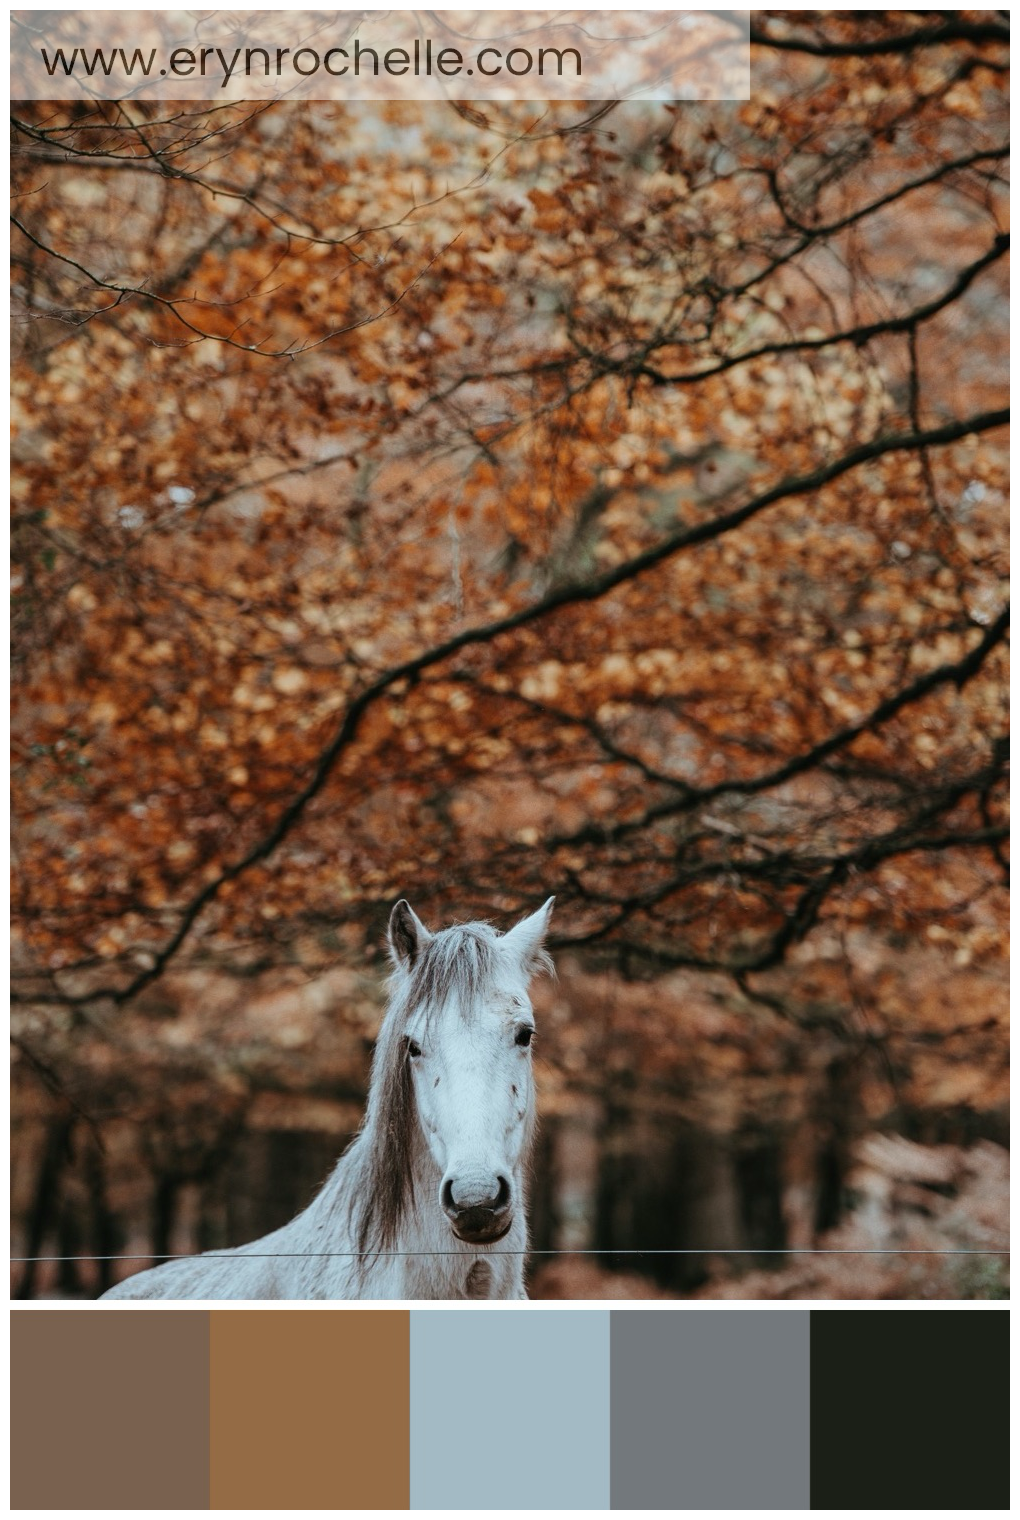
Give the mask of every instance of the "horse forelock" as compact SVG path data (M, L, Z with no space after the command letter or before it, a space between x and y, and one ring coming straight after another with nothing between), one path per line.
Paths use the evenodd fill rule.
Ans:
M460 925L433 935L423 948L411 974L406 996L406 1012L412 1017L423 1013L427 1025L431 1017L452 1003L456 1004L462 1017L467 1020L480 1001L494 986L499 955L499 935L490 925L479 922Z

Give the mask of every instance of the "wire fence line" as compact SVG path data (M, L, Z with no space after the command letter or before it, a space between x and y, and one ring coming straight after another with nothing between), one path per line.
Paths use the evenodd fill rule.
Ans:
M873 1255L944 1256L1010 1256L1010 1248L912 1248L890 1247L862 1248L783 1247L779 1248L730 1248L691 1247L687 1248L596 1248L486 1251L486 1256L530 1256L541 1257L574 1256L633 1257L703 1255L708 1256ZM466 1254L460 1251L369 1251L270 1253L229 1249L199 1253L154 1253L10 1256L10 1264L118 1261L164 1261L225 1259L356 1259L364 1257L454 1257Z

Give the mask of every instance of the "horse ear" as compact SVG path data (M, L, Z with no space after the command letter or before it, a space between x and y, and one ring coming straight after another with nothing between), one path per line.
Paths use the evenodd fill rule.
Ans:
M396 965L411 971L424 945L432 936L414 912L407 901L402 899L392 909L388 927L388 938L391 955Z
M523 968L529 975L541 970L552 970L552 963L543 946L555 897L550 897L541 908L508 931L503 942L520 957Z

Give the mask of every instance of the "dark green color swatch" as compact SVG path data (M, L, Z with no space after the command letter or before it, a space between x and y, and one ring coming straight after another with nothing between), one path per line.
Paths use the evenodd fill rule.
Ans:
M992 1311L941 1310L927 1307L921 1310L819 1310L811 1312L811 1508L816 1509L1007 1509L1009 1437L1008 1314Z

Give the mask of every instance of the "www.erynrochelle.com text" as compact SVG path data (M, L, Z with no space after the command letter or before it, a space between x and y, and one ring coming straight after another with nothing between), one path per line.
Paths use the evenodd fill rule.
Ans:
M453 78L461 75L491 77L506 73L515 77L582 74L582 57L576 48L543 47L533 51L518 45L505 53L491 44L466 57L455 46L434 46L431 39L416 39L407 47L377 48L355 41L352 49L334 47L321 54L311 47L287 48L236 48L233 52L212 46L198 48L176 47L160 61L161 49L94 48L38 49L49 77L71 76L148 78L155 77L211 79L224 89L234 77L285 78L289 73L306 79L322 72L332 77L404 76Z

